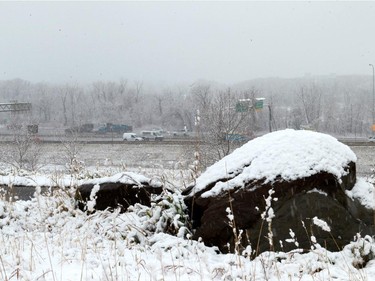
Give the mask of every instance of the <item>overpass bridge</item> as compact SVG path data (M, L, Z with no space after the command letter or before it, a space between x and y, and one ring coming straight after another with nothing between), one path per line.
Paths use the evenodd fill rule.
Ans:
M31 109L31 103L21 102L12 102L8 103L0 103L0 112L15 112L30 111Z

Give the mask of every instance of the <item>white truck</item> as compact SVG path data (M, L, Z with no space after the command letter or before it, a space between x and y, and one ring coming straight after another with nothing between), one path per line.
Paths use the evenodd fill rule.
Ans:
M123 136L123 141L142 141L143 139L143 138L138 136L134 133L124 133Z
M142 138L146 141L151 141L149 140L156 141L162 141L164 139L163 135L156 131L142 131L141 134Z

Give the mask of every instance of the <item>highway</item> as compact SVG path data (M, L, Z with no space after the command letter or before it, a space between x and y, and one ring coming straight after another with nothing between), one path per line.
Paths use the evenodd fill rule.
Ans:
M60 134L39 134L34 137L34 139L42 143L51 143L74 142L92 144L118 144L125 143L131 145L141 144L150 145L160 144L160 141L137 141L131 142L122 140L122 136L119 134L93 134L87 133L85 134L70 135ZM178 137L166 136L162 142L165 145L195 145L198 143L205 143L193 137ZM363 137L359 137L357 138L338 138L339 141L349 146L375 146L375 141L371 142L367 139ZM11 134L0 132L0 142L13 142L15 136Z

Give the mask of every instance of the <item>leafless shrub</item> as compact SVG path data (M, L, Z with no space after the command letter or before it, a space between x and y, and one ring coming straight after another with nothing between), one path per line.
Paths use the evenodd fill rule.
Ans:
M22 170L35 171L41 167L42 146L40 144L40 140L35 134L31 133L27 130L27 126L21 125L19 127L13 128L12 133L12 139L2 152L1 157L2 162L10 165L17 170Z
M63 157L65 162L65 164L69 174L73 175L77 175L78 174L82 171L84 167L84 163L83 162L79 160L79 154L84 144L78 140L78 133L74 132L73 133L66 136L67 137L61 140L61 141Z

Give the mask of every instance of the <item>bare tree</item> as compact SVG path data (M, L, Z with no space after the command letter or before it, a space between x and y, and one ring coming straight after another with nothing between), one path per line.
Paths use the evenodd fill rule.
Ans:
M62 109L60 107L60 111L62 111L62 121L65 126L69 124L73 126L80 124L84 119L89 119L91 104L87 102L82 89L77 84L70 85L67 84L55 90L58 92L61 103Z
M143 86L143 82L141 81L136 81L134 82L135 86L135 102L138 103L140 99L140 97L142 90Z
M301 87L298 95L300 100L301 106L305 116L306 121L306 125L312 126L316 129L318 128L321 115L322 92L314 83L306 87Z
M42 154L42 147L38 138L33 133L29 131L27 125L20 125L12 128L12 140L2 153L2 162L6 163L14 167L17 171L22 170L34 171L40 168L41 162L40 162Z
M24 100L26 95L27 97L30 93L30 89L32 86L30 82L20 79L19 78L11 80L5 81L4 82L0 84L0 89L1 97L3 100L3 102L8 102L17 100L18 101Z
M239 98L239 94L233 92L228 88L227 90L218 92L212 99L209 105L204 111L200 110L201 114L200 120L200 124L202 131L202 137L207 145L207 150L202 157L206 159L206 165L211 164L216 161L229 154L235 146L239 144L238 139L231 138L234 135L242 135L247 121L249 112L239 112L235 109Z
M36 105L38 109L40 118L43 122L49 122L51 119L51 102L52 100L50 96L49 97L50 91L49 86L45 84L38 84L38 86L37 90L39 94L40 97Z
M69 91L68 90L69 86L68 85L64 85L66 86L57 89L58 92L61 100L62 105L63 119L63 125L66 126L68 125L67 107L67 99Z
M78 134L77 132L73 132L72 134L66 136L66 138L61 140L61 145L62 147L61 152L64 159L65 160L66 168L69 174L76 176L81 172L84 167L84 163L83 162L79 160L79 155L84 145L84 144L78 141Z

